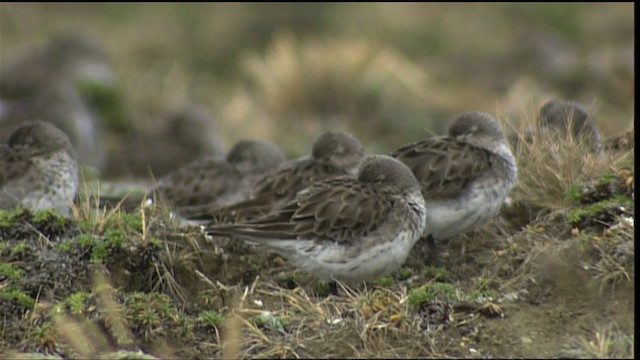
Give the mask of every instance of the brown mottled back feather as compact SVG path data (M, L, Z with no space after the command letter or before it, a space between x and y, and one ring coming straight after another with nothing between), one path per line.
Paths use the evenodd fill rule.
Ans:
M361 143L349 133L343 132L325 132L314 143L311 156L304 157L285 164L261 177L257 182L249 198L228 206L221 206L215 204L181 209L182 215L191 220L204 220L213 218L224 219L249 219L266 215L274 208L284 204L294 198L299 191L309 186L312 182L343 175L352 174L364 156L364 149Z
M180 206L190 206L204 204L215 201L222 194L227 194L237 190L241 184L242 178L238 171L221 157L211 157L203 159L197 160L183 167L161 179L157 187L154 191L154 194L163 196L173 204ZM177 187L175 184L181 184Z
M343 243L365 236L376 228L379 223L384 220L387 214L393 208L394 202L387 196L382 196L380 190L376 189L374 185L356 182L353 176L347 175L315 183L303 193L294 200L265 217L246 222L241 228L235 225L214 227L207 230L211 234L221 234L278 239L288 239L331 240L337 243Z
M445 199L458 197L465 188L482 173L489 170L490 163L489 159L490 155L489 151L476 147L462 141L445 137L434 137L405 145L394 151L390 155L406 164L413 172L421 186L422 192L425 199Z

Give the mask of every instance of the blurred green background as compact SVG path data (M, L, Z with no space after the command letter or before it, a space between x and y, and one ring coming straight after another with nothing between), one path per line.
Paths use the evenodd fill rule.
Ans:
M506 3L484 4L418 3L312 3L308 4L186 3L16 4L2 3L0 7L0 59L3 63L24 49L46 43L55 32L72 31L91 34L104 46L121 89L125 112L124 118L142 133L158 125L164 114L187 104L199 104L210 112L227 148L241 138L264 138L279 144L291 157L309 153L311 142L325 130L347 129L360 138L369 152L389 151L409 141L425 137L428 132L445 134L447 121L460 112L474 110L489 112L504 124L530 122L543 102L554 97L577 101L591 111L605 138L631 126L634 112L634 3ZM115 153L122 144L114 140L106 144Z

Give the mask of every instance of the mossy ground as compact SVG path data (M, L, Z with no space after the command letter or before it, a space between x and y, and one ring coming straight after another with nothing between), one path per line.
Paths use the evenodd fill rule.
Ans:
M633 356L634 277L633 188L617 185L608 194L594 197L589 189L628 183L633 171L599 175L584 183L572 184L566 195L571 205L561 211L549 211L517 229L503 215L484 228L441 245L444 268L430 267L419 243L406 265L390 276L356 288L339 286L339 295L329 295L326 285L299 271L279 257L232 239L205 238L198 227L178 228L165 209L143 206L131 212L80 208L90 203L78 204L75 218L62 218L53 213L18 210L0 213L0 306L4 314L1 346L11 354L49 354L65 358L103 354L133 359L145 356L204 358L233 354L242 357L480 357Z

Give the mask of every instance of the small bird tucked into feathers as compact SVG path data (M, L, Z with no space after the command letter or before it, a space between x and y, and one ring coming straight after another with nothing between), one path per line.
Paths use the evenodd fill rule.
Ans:
M603 146L601 136L597 129L593 120L586 109L579 104L569 101L553 100L546 103L541 107L538 120L538 126L540 131L545 135L552 133L556 133L565 138L569 135L576 140L585 143L593 153L600 156L603 155Z
M11 209L19 205L34 210L38 210L52 208L64 215L69 214L70 206L73 202L78 188L78 169L75 152L67 135L52 124L38 121L21 125L10 136L7 145L0 145L0 209Z
M584 107L577 103L571 101L559 100L551 100L546 103L540 108L536 125L524 129L522 134L514 133L509 134L508 141L514 149L518 149L524 143L532 143L535 137L542 137L546 138L551 137L560 141L567 141L571 140L578 144L586 144L587 150L601 158L604 154L604 146L602 138L595 125L593 118Z
M459 115L449 128L449 136L437 136L405 145L389 154L406 164L413 172L421 187L426 204L427 214L425 233L434 258L438 262L434 240L444 240L477 228L484 225L495 217L517 178L517 169L516 162L505 140L502 130L497 122L487 114L476 112L468 112Z
M183 213L185 217L192 220L231 219L236 220L253 218L266 215L274 208L287 202L295 197L296 193L316 181L347 174L354 174L360 161L364 156L364 149L361 143L349 133L343 132L327 132L319 137L314 143L311 156L307 156L284 164L274 170L267 173L258 180L252 191L251 195L248 199L222 207L209 205L192 207L183 209Z
M312 183L309 187L299 192L292 201L278 207L265 217L236 224L205 227L205 234L212 236L236 237L259 245L278 253L308 273L322 280L329 281L338 280L349 283L373 280L391 273L404 263L411 249L425 229L425 205L418 183L408 167L400 162L385 155L376 155L365 158L361 163L356 175L345 175Z
M260 176L266 172L275 168L287 159L279 147L270 142L254 140L243 140L236 143L230 150L226 157L208 157L196 160L160 179L157 186L151 192L152 196L160 197L177 208L180 214L183 207L206 204L225 205L247 198L252 187Z

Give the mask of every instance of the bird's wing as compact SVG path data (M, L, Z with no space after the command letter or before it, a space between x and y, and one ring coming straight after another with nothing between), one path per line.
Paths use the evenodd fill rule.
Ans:
M446 199L457 196L475 179L490 168L490 153L485 150L454 139L446 138L430 138L424 140L408 144L394 151L390 155L406 164L413 172L421 186L422 192L425 199Z
M324 241L332 241L338 243L342 243L365 236L377 227L390 211L394 204L393 200L383 196L369 184L360 184L354 176L342 176L315 183L307 189L300 192L295 199L275 210L268 216L240 224L207 227L206 234L213 235L235 236L254 239L298 239Z
M251 195L248 199L226 206L221 207L208 214L217 218L238 218L242 219L263 216L271 212L271 210L293 199L298 192L312 184L313 182L347 174L345 171L329 164L322 164L309 159L305 159L290 166L280 168L276 171L268 173L258 180Z
M195 161L162 178L159 182L156 188L152 190L152 194L163 196L172 203L179 206L191 206L216 202L221 196L225 196L240 190L242 179L236 170L229 164L221 158L213 157Z

